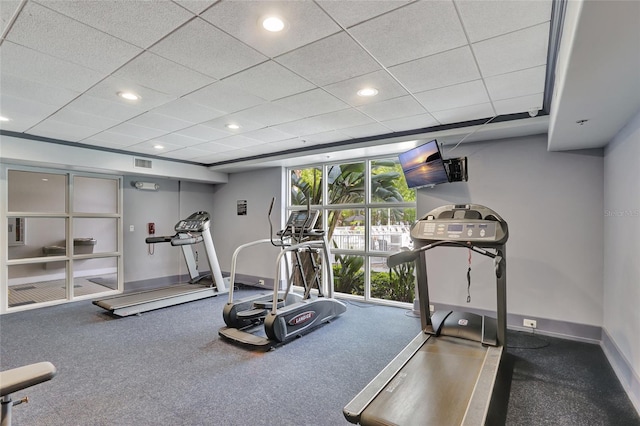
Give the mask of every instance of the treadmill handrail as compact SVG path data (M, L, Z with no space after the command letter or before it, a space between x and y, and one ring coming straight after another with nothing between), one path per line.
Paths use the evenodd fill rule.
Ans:
M491 258L495 258L499 257L498 255L490 252L480 247L475 245L468 241L458 241L442 240L411 250L406 250L392 255L387 258L387 266L391 268L407 262L411 262L416 259L420 252L426 251L441 245L448 246L458 246L470 249L476 252Z

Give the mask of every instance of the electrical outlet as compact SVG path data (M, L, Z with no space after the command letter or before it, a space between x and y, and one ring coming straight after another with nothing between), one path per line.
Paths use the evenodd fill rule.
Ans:
M535 328L537 327L537 322L536 320L528 319L523 319L523 326L536 329Z
M430 312L434 312L435 310L435 309L434 305L430 304L429 307Z
M263 286L265 285L265 281L263 279L259 279L258 281L258 285Z

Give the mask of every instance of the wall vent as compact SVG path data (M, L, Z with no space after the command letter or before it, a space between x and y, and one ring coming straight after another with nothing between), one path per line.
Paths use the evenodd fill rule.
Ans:
M152 161L150 160L135 158L134 161L134 167L151 169L152 167Z

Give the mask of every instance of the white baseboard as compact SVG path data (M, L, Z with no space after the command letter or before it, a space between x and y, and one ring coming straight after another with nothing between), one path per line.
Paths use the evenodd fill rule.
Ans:
M604 328L602 329L602 339L600 344L604 353L635 408L640 415L640 379L637 372L633 370L633 365L629 362Z

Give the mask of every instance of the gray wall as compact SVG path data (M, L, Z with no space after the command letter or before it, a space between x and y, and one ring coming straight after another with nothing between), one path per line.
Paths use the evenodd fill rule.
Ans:
M493 209L509 223L510 236L507 246L507 286L508 312L534 319L543 318L597 326L602 326L603 298L603 158L601 150L574 152L548 152L546 137L541 135L527 138L461 145L451 153L447 146L442 150L445 158L467 156L469 163L469 182L444 184L431 189L419 189L417 198L419 216L440 205L472 203L481 204ZM432 302L466 307L467 250L447 248L428 252L430 295ZM495 276L492 270L492 261L474 253L472 260L471 307L495 311Z
M213 224L213 240L221 242L217 245L222 271L230 271L232 255L237 247L248 242L269 238L269 224L267 214L272 197L276 197L276 202L272 216L274 232L281 228L282 213L279 206L283 204L282 184L283 172L281 168L272 168L250 172L231 174L227 184L215 186L214 191ZM249 248L242 252L237 265L238 273L267 279L273 279L275 274L275 260L279 251L270 245ZM247 200L247 214L243 216L237 214L237 200Z
M639 168L640 156L640 111L619 133L605 150L604 169L604 333L603 339L613 365L636 406L640 410L640 309L640 176Z
M154 222L156 227L156 236L175 235L174 226L178 221L197 211L208 211L211 215L213 208L213 191L214 185L201 183L181 182L176 180L125 176L124 181L124 207L123 218L124 240L124 273L125 289L127 289L127 283L179 275L184 275L188 273L180 247L172 247L169 243L155 244L153 255L148 253L149 248L145 241L147 235L147 223ZM135 189L130 183L138 180L158 183L161 188L157 191L143 191ZM199 266L200 273L210 269L205 259L205 252L202 243L193 247L199 254ZM134 225L134 232L130 231L130 225Z

